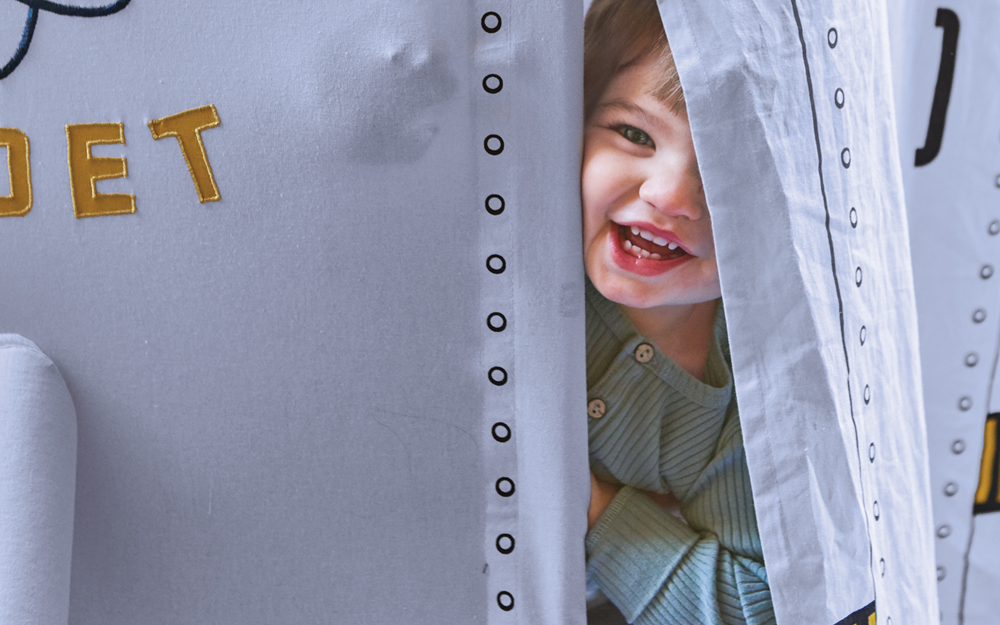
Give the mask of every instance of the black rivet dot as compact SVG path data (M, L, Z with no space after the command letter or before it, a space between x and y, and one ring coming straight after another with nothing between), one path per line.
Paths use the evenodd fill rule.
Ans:
M993 266L989 264L985 264L980 271L980 275L982 279L988 279L993 276L994 270Z
M489 369L488 376L490 382L497 386L502 386L506 384L508 379L507 372L502 367L496 366Z
M1000 234L1000 220L994 220L989 223L988 229L988 234L996 236L994 235Z
M503 87L503 80L498 74L489 74L484 77L482 84L483 88L487 93L494 94L499 93Z
M870 403L871 395L870 386L866 385L864 389L863 396L864 401L866 405Z
M486 261L486 266L489 271L494 274L500 274L504 272L506 268L506 263L504 257L494 254L488 257Z
M967 367L975 367L978 363L978 354L975 352L970 352L965 358L964 362Z
M484 139L484 148L486 152L492 155L498 155L502 153L504 149L504 144L503 140L499 135L491 134Z
M949 497L953 496L958 493L959 488L956 482L948 482L944 488L944 494Z
M836 28L829 28L827 37L828 41L828 44L831 49L836 47L838 40L838 34Z
M496 547L499 552L506 555L513 552L515 545L514 537L509 534L504 533L499 535L496 540Z
M939 538L947 538L951 533L951 529L949 525L945 524L937 527L936 533Z
M963 411L968 411L972 406L972 400L969 396L964 396L959 400L958 405L959 409Z
M505 477L501 477L496 481L495 488L498 494L503 497L509 497L513 495L515 491L515 486L513 481L509 478Z
M938 566L936 570L937 577L937 581L939 582L944 580L946 576L946 569L942 566Z
M853 228L856 228L858 223L858 217L856 209L853 206L850 211L850 222Z
M985 320L987 315L985 310L980 308L974 311L972 318L975 323L981 323Z
M835 92L834 101L838 109L842 109L845 103L845 98L843 90L841 88L837 88Z
M881 577L885 577L886 568L886 564L884 558L880 558L880 573Z
M498 442L503 443L508 442L511 438L511 429L505 422L497 422L492 427L492 437Z
M855 273L855 278L856 286L860 287L860 286L862 282L862 271L860 267L857 267Z
M952 452L957 455L962 454L966 448L966 445L963 439L957 439L952 443L951 448Z
M505 200L501 195L495 194L491 194L486 197L485 202L485 210L492 215L500 215L505 210Z
M482 16L481 23L482 29L488 33L495 33L500 30L502 23L501 17L497 12L489 11Z
M875 500L873 504L873 516L877 522L880 518L880 508L877 500Z
M501 332L506 328L507 322L505 316L498 312L492 312L487 318L487 325L489 329L495 332Z
M509 592L505 591L501 591L497 596L497 601L500 608L505 611L511 611L514 607L514 598Z
M842 151L840 156L842 165L845 169L850 167L851 161L851 154L849 148L844 148Z
M998 188L1000 188L1000 174L998 174L995 179L995 186Z
M860 337L860 343L862 346L865 344L867 336L867 331L866 326L862 326L859 335L860 333L859 339Z
M874 443L870 443L869 450L869 456L870 462L874 462L876 455L876 448Z

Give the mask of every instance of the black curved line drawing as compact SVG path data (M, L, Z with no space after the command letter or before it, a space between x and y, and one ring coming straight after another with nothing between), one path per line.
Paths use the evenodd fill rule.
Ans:
M943 29L941 57L928 128L924 147L918 148L915 154L915 168L931 163L939 152L942 142L946 115L953 81L959 32L959 21L955 12L945 8L938 8L935 25Z
M8 61L0 69L0 81L10 75L19 65L26 55L31 43L38 19L39 10L65 16L88 17L102 17L116 13L127 7L132 0L119 0L107 5L95 7L80 7L43 0L15 0L29 7L21 39L15 51Z

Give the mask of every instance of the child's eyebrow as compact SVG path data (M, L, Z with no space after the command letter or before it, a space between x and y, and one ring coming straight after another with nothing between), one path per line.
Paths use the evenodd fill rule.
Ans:
M661 127L665 124L661 120L641 107L627 100L614 100L600 103L597 109L616 109L631 113L645 120L649 125Z

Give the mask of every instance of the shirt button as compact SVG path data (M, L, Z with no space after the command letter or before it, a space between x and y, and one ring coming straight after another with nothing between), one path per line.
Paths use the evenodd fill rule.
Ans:
M600 399L593 399L588 404L588 414L590 417L595 419L603 417L606 411L606 406L604 401Z
M650 345L646 343L642 343L635 349L635 357L638 362L643 363L647 363L652 360L654 353L654 348Z

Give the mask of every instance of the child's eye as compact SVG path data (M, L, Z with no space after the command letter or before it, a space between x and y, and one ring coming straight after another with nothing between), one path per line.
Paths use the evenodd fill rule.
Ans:
M613 129L629 141L635 144L643 146L655 147L655 146L650 136L645 132L637 128L627 125L619 125Z

